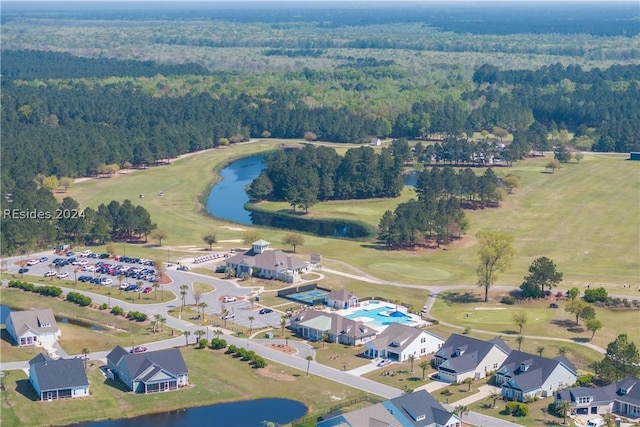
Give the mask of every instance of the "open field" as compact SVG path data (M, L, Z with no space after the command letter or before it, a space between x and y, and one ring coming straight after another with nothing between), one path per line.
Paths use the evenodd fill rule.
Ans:
M339 258L381 279L417 284L474 284L477 259L474 235L477 231L487 229L511 233L516 237L514 258L510 269L499 277L497 284L515 285L520 283L532 259L543 255L553 259L565 278L563 285L602 284L606 286L639 285L638 278L640 246L637 230L638 207L640 203L640 163L625 161L627 155L586 153L580 164L567 164L554 174L548 173L544 167L549 158L528 159L517 163L511 168L500 168L498 174L515 173L521 177L521 187L508 197L501 208L468 212L472 225L467 236L449 247L436 250L388 251L377 245L305 235L305 244L297 249L301 258L310 253L323 253L325 266L342 268L330 260ZM174 161L171 165L136 172L115 178L89 180L74 185L67 194L77 199L84 206L97 206L114 198L122 200L128 197L148 209L159 228L167 231L166 245L205 247L200 237L207 232L216 232L219 241L241 239L242 232L228 223L203 215L201 203L215 177L213 171L223 163L237 157L275 148L283 141L261 140L254 143L203 152ZM380 203L382 208L390 208L390 201L365 203L357 201L314 206L310 212L317 215ZM287 230L260 229L261 236L278 246ZM367 212L362 218L377 226L374 213ZM217 244L225 249L235 245L227 242ZM410 194L406 191L397 203L405 200ZM148 193L149 197L138 199L138 193ZM157 191L164 191L164 197L154 197ZM126 248L133 253L132 244Z
M280 397L302 401L309 409L309 415L322 413L341 401L364 396L363 392L313 375L306 378L303 372L270 362L266 370L255 370L247 363L226 355L222 351L200 350L191 347L181 349L189 370L189 379L194 386L182 391L144 395L137 395L122 391L119 385L105 379L100 370L101 362L92 361L88 369L91 398L61 401L53 405L41 404L33 401L33 392L24 373L12 370L5 379L7 391L3 392L2 425L7 427L51 425L64 425L80 421L118 418L123 416L132 417L161 410L172 410L239 400Z

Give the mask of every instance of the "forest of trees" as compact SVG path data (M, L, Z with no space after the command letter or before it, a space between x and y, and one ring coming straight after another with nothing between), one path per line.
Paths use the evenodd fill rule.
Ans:
M306 145L301 149L280 150L265 157L265 169L252 183L247 192L252 200L264 200L287 201L294 209L298 207L307 210L319 201L373 198L384 197L398 197L403 186L401 173L404 162L393 155L392 149L384 149L378 154L370 147L351 148L346 152L344 157L340 157L333 148Z
M7 195L3 204L0 253L27 253L37 248L41 248L57 241L90 244L103 244L112 240L146 240L148 235L156 228L148 211L143 206L135 206L129 199L122 202L112 201L107 205L101 204L97 210L80 207L77 201L70 197L65 197L60 203L56 200L50 190L43 187L38 187L34 181L22 183Z

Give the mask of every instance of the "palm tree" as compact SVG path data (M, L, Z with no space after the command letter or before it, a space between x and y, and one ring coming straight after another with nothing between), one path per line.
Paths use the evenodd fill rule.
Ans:
M545 347L541 345L536 347L536 353L540 356L542 356L544 352L545 348Z
M142 288L144 284L141 280L138 280L136 283L136 284L138 287L138 299L141 299L141 294Z
M184 332L186 343L187 348L189 344L188 343L188 338L191 334L191 332L190 331L186 331Z
M461 420L463 416L469 413L469 409L468 406L464 405L459 405L454 408L454 413L457 414Z
M118 274L117 279L119 283L119 284L120 294L122 290L122 282L125 276L122 274Z
M197 337L198 341L199 342L202 336L206 335L206 332L200 329L198 330L196 330L193 334Z
M522 332L523 326L527 323L528 319L526 312L515 312L517 313L513 313L513 318L514 322L519 328L519 333L521 334Z
M153 327L153 333L156 333L157 331L158 324L161 317L161 315L159 314L154 314L154 318L152 323Z
M249 335L253 334L252 333L252 322L256 319L252 316L249 316L248 319L250 322L250 330Z
M202 321L204 322L205 316L205 311L204 311L208 306L209 305L205 302L202 302L198 304L198 306L201 310Z
M473 380L471 377L468 377L463 380L463 383L468 385L468 391L470 391Z
M566 346L560 346L558 349L558 354L561 355L565 355L569 350L570 349Z
M213 332L214 336L215 334L217 339L218 338L223 334L223 331L219 329L215 329Z
M321 337L322 343L322 347L324 350L325 346L325 343L329 336L327 332L323 332L320 337Z
M305 359L306 359L308 363L307 366L306 375L308 378L309 374L310 363L313 359L314 358L310 355L307 355Z
M87 361L89 352L90 352L88 348L84 347L82 350L84 365L85 371L87 367Z
M425 380L425 373L426 371L430 366L429 362L426 360L422 360L424 361L420 362L419 366L422 370L422 380Z
M182 311L182 310L185 306L187 292L188 290L188 286L186 285L181 285L180 288L180 293L182 298L181 313Z
M165 317L161 316L160 315L159 322L161 327L161 331L164 331L164 326L167 320Z
M408 356L408 359L410 363L410 373L413 373L414 371L414 369L415 355L412 354Z
M78 268L74 268L73 272L74 274L74 288L75 290L75 286L77 283L77 273L81 270Z
M563 416L563 424L566 425L566 422L567 414L571 409L571 405L569 401L565 400L562 400L556 404L555 407L556 411Z
M522 342L526 339L521 335L517 337L515 341L518 343L518 351L522 350L521 349Z
M50 271L53 267L53 264L51 263L50 264L49 262L48 267ZM50 276L50 281L54 280L53 279L53 276Z
M286 324L286 317L282 315L280 325L282 331L282 335L284 338L284 331Z
M158 282L154 282L153 285L152 285L155 290L154 293L154 300L158 301L157 300L157 292L160 285Z
M498 399L501 398L501 394L497 392L493 392L487 397L492 400L493 404L492 403L492 408L496 408L497 402Z

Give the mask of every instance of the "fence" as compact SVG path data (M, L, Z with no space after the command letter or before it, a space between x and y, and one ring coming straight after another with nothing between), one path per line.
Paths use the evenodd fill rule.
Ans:
M359 398L349 400L332 407L321 415L317 416L307 417L293 421L291 424L292 427L300 427L304 425L313 421L317 422L319 420L325 415L335 413L335 415L342 414L341 409L351 406L364 401L371 403L377 403L381 401L381 400L377 398L373 398L368 395L366 395Z

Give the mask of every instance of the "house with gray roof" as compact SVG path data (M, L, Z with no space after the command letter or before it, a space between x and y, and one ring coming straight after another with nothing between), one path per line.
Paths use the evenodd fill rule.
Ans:
M353 345L362 344L374 338L378 334L376 330L365 325L364 322L348 319L335 313L316 310L304 310L295 315L291 320L290 329L303 338L314 341L320 341L324 335L327 342L337 342L346 345Z
M461 419L448 411L425 390L421 390L370 406L322 420L317 423L317 427L359 427L363 426L382 427L396 426L411 427L459 427L463 425Z
M307 263L295 257L280 250L273 250L269 249L270 242L259 240L252 243L252 248L246 252L232 256L225 261L227 268L233 268L235 272L236 277L240 277L246 274L256 277L279 280L291 283L297 282L301 280L301 275L309 268Z
M41 345L57 341L61 334L61 332L57 325L53 311L50 308L42 309L19 311L11 311L5 320L6 329L9 334L19 346L28 346Z
M62 358L54 360L47 355L40 353L29 361L29 380L35 391L38 396L38 400L45 401L50 401L62 399L85 397L89 396L89 384L82 360L78 358L62 359Z
M466 378L479 379L484 378L491 373L497 370L507 358L511 351L510 347L503 341L497 338L488 341L484 341L464 335L453 333L446 341L435 355L434 364L438 371L439 379L450 382L461 382Z
M522 402L538 397L552 397L557 390L576 384L577 376L577 369L566 357L561 355L554 358L547 358L519 351L513 350L504 362L496 372L496 384L501 385L501 392L503 397L508 400L516 400Z
M374 339L366 343L364 352L365 356L372 358L380 357L397 361L406 361L412 355L417 359L436 352L441 348L445 341L441 338L426 330L420 328L397 323L392 323Z
M332 290L327 296L327 306L331 308L338 309L345 309L351 307L356 307L358 304L358 297L354 294L346 290L342 289L343 290Z
M640 379L632 377L628 377L615 383L601 387L588 388L586 387L575 387L562 390L556 393L555 398L556 405L562 400L570 402L573 414L586 414L599 415L611 413L638 420L640 417Z
M188 370L180 351L174 348L142 353L130 353L120 346L116 346L107 356L107 368L113 379L120 381L133 391L137 393L150 393L170 391L179 389L188 385Z

